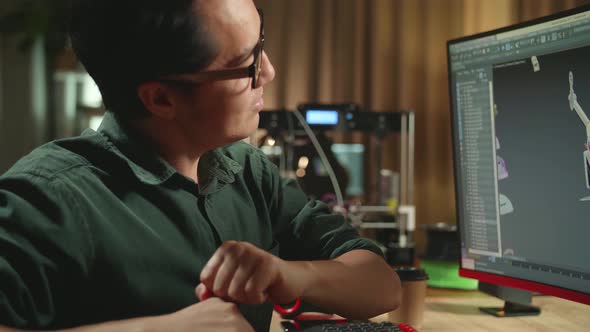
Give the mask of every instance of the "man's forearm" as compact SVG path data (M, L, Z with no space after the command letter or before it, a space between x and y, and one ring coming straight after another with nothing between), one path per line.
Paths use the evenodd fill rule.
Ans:
M399 278L395 272L382 258L367 250L354 250L330 261L292 262L293 274L305 284L302 299L310 303L348 318L365 319L397 308L401 300L401 286Z
M118 332L122 331L131 332L146 332L157 331L157 328L153 328L155 322L153 317L145 317L143 318L139 318L109 322L91 325L83 326L65 330L57 330L53 332ZM32 330L24 330L11 328L0 326L0 332L35 332Z

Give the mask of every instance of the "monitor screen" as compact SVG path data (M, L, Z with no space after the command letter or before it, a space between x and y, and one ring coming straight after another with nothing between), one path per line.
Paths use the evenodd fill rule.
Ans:
M475 36L449 41L448 48L457 210L461 244L461 274L467 276L590 303L590 167L590 31L590 8L586 7L547 18Z

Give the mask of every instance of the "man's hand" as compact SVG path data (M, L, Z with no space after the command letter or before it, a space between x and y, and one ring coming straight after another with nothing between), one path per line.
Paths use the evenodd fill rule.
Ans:
M199 298L203 299L213 295L229 301L250 304L262 304L269 300L275 303L290 303L303 293L304 281L294 277L291 273L296 273L288 263L277 257L246 242L227 241L214 254L203 269L200 276L202 284L197 287L196 291Z
M109 332L132 331L159 332L165 331L186 332L191 332L195 331L204 332L254 332L253 328L242 315L235 304L226 302L219 298L212 298L200 302L173 313L159 316L142 317L124 320L120 320L78 327L66 330L53 331L56 332ZM0 326L0 332L35 332L28 330L18 330Z
M226 302L219 298L211 298L171 314L163 316L156 317L154 323L151 327L155 331L166 331L191 332L196 330L200 331L223 332L254 332L253 328L241 314L235 303Z

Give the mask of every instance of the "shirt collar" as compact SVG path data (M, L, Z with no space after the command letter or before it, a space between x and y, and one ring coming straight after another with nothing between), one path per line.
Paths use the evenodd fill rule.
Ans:
M229 184L235 182L235 175L242 170L242 166L237 162L228 156L222 153L220 149L216 149L204 154L201 158L200 157L198 170L200 182L201 182L200 189L202 194L210 194L221 189L224 184Z
M138 180L149 185L160 185L175 176L187 179L163 159L146 143L147 139L139 133L123 123L111 112L107 112L98 130L99 134L106 138L109 150L125 161ZM211 193L219 190L225 184L234 183L236 174L242 170L242 166L219 149L215 149L204 154L200 159L198 169L201 193Z

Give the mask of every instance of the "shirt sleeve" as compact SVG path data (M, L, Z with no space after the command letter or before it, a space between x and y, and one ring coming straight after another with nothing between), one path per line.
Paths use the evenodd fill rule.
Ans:
M368 239L360 237L358 233L345 219L342 215L332 213L327 205L319 201L309 200L295 179L282 179L276 166L261 153L262 179L274 224L273 231L280 246L280 257L289 260L311 260L332 259L352 250L361 249L372 251L383 258L383 252L377 245Z
M76 305L75 294L79 292L79 276L87 272L90 253L88 234L81 221L74 217L75 206L70 198L59 184L37 179L32 176L18 176L7 178L0 178L0 325L18 328L39 329L56 326L66 307Z

